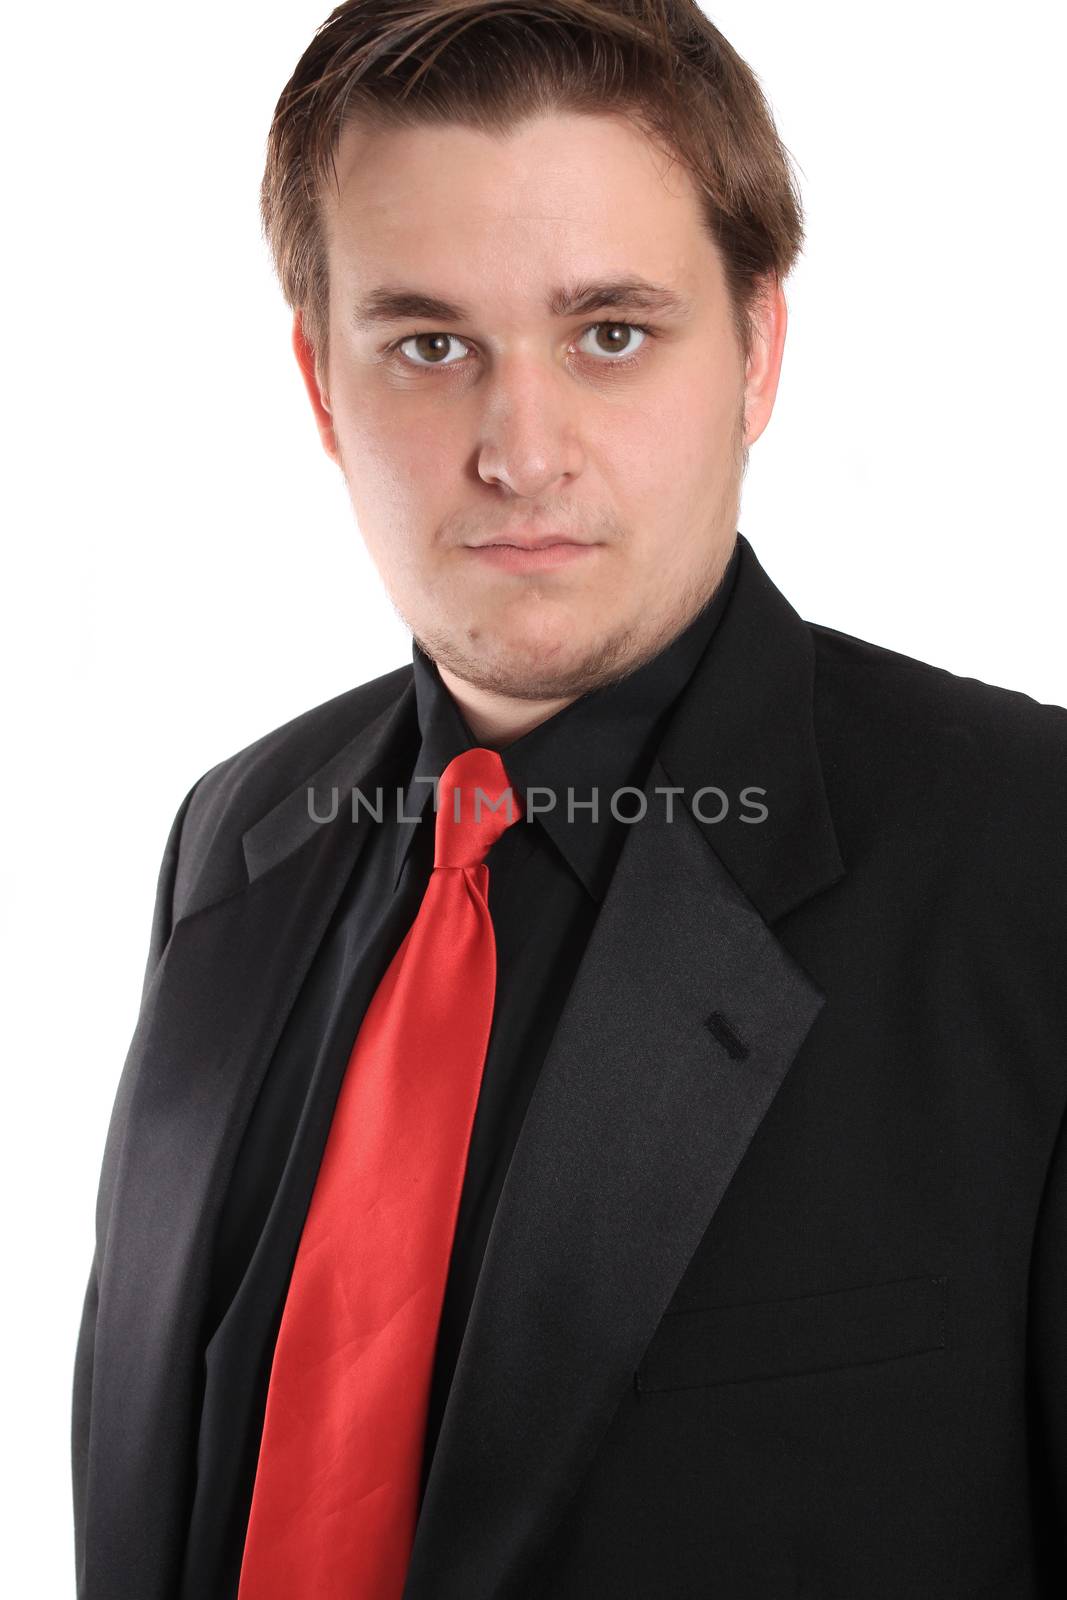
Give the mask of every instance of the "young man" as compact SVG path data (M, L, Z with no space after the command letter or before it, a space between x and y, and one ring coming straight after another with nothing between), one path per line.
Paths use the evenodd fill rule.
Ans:
M142 1006L103 1156L96 1248L75 1364L73 1448L78 1594L92 1600L521 1600L650 1597L1028 1600L1062 1593L1067 1570L1067 988L1064 984L1066 712L800 620L736 530L747 452L771 417L787 325L782 287L803 237L790 168L753 75L692 3L382 4L337 9L299 62L272 126L262 205L314 414L391 599L413 633L413 661L302 715L202 775L179 807L163 859Z

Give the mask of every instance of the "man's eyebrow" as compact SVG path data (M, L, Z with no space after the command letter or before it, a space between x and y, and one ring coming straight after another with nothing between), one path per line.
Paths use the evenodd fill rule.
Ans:
M585 280L551 290L546 308L551 316L564 317L588 314L607 309L633 309L658 315L685 317L691 313L691 303L674 289L637 277L615 279ZM470 322L474 314L462 305L400 285L385 285L372 290L356 304L353 314L354 325L365 328L378 324L411 319L421 319L442 322Z

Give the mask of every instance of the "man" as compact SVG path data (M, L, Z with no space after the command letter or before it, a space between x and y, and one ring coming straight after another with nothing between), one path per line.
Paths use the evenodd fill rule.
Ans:
M309 711L203 774L178 809L161 868L143 1002L104 1151L93 1262L75 1366L73 1449L78 1594L94 1600L356 1596L446 1600L709 1595L735 1600L1052 1597L1067 1577L1067 987L1064 983L1066 712L800 620L736 529L747 452L771 418L787 323L782 286L802 237L787 161L753 76L694 5L561 3L510 8L472 4L342 5L314 38L275 112L262 200L314 415L392 600L413 634L412 662Z

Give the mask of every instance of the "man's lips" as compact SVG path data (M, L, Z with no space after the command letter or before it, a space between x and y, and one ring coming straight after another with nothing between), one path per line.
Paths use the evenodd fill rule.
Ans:
M539 549L558 544L585 544L586 541L572 539L565 535L550 533L537 536L514 534L516 535L500 535L479 544L476 548L485 548L504 545L512 548Z
M590 558L599 545L566 539L561 536L547 535L536 539L515 537L514 542L499 538L480 545L468 547L476 559L498 569L517 572L542 571Z

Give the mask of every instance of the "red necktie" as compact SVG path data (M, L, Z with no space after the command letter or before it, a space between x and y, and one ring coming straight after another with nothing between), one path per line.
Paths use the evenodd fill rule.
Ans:
M299 1245L275 1347L237 1600L400 1600L416 1523L426 1421L436 1341L471 1133L492 1021L496 974L495 938L488 907L487 850L523 812L497 751L473 747L450 761L439 782L434 867L417 915L371 1000L348 1063Z

